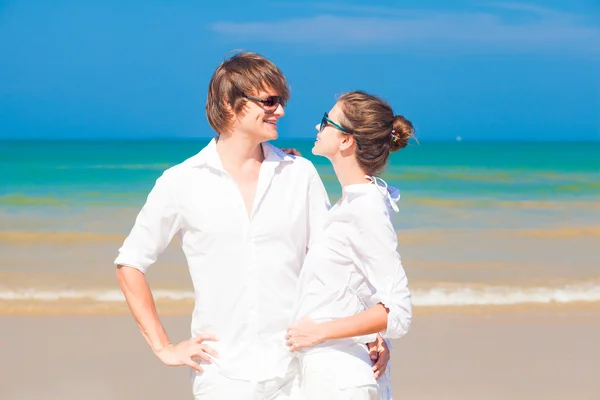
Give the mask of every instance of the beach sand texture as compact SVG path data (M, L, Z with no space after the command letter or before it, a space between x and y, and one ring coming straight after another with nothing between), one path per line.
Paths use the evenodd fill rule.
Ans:
M395 399L436 400L514 399L595 400L600 399L600 347L597 343L600 330L600 311L572 311L567 313L548 312L517 314L469 315L452 313L418 316L410 333L394 345L391 364ZM2 379L0 398L4 400L68 400L191 399L188 369L163 366L150 352L130 316L98 316L1 316L0 375ZM164 323L174 340L185 339L188 333L189 317L164 317Z

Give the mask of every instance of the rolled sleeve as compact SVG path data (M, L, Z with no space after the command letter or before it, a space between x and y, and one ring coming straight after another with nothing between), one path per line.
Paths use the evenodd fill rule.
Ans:
M355 219L357 229L351 233L351 242L357 263L375 290L371 299L371 304L382 303L389 311L386 331L380 333L386 338L399 338L408 332L412 317L411 295L408 286L407 276L402 266L400 255L397 249L397 236L390 220L388 210L384 207L375 207L371 204L361 207L361 212Z
M180 230L180 221L170 176L165 172L156 182L139 214L131 231L119 250L119 254L113 264L126 266L135 268L145 273L150 266L155 263L158 257L170 243L173 237Z
M369 335L364 335L353 338L358 342L364 344L368 344L374 342L377 338L377 334L367 334Z

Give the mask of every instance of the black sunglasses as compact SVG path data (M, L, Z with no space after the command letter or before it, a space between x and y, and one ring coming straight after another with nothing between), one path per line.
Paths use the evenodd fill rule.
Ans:
M345 134L353 134L345 128L330 119L327 112L326 111L321 121L319 128L319 132L323 131L323 130L328 124L339 130ZM355 136L354 140L359 150L362 150L362 148Z
M285 108L286 104L286 100L280 96L270 96L263 100L259 98L247 95L243 92L243 97L253 101L261 103L264 106L265 110L273 112L277 109L279 105Z

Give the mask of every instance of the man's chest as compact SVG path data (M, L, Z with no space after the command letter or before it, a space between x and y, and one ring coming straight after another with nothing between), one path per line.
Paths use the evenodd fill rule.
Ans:
M286 179L286 175L275 175L266 183L247 180L241 184L230 177L204 175L190 181L188 185L178 195L179 208L184 230L188 232L195 232L214 236L229 235L233 238L251 235L260 237L286 234L291 230L306 229L308 202L307 197L308 185L301 180ZM249 208L248 200L251 200L251 213Z

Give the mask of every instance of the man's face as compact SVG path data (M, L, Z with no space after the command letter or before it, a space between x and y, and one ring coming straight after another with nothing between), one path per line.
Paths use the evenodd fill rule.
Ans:
M276 139L278 136L277 125L278 119L284 116L285 112L283 107L280 103L273 107L268 107L262 102L256 100L248 99L244 109L234 117L234 129L243 133L258 142L262 142ZM254 93L247 93L248 96L265 101L271 96L279 95L272 90L266 91L261 91Z

